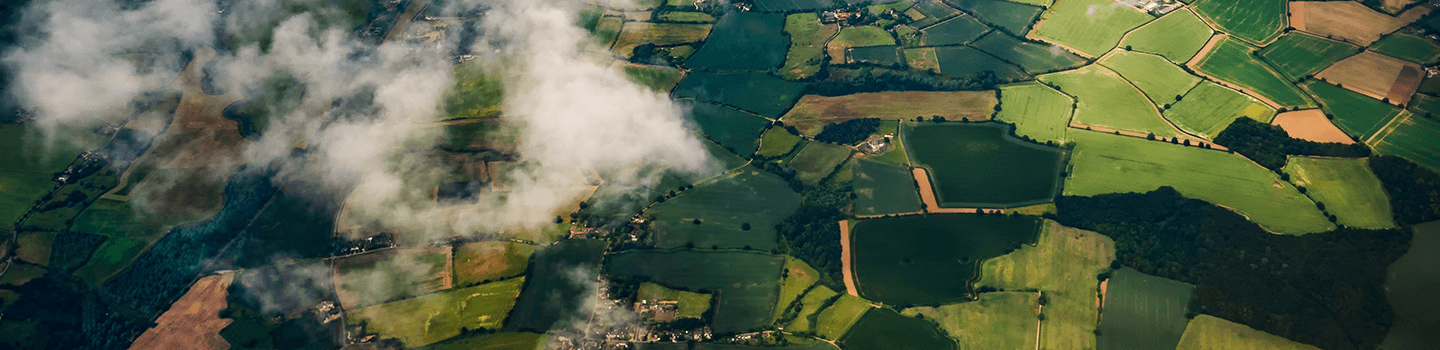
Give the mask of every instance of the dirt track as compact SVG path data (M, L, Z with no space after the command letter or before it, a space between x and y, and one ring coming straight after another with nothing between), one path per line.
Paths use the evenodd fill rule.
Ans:
M233 280L233 274L226 274L204 277L197 281L182 298L178 300L156 320L156 326L145 331L131 346L130 350L145 349L226 349L231 346L219 334L220 330L229 325L233 320L219 318L219 312L226 307L227 289Z
M1317 109L1280 113L1274 119L1273 124L1282 127L1291 137L1316 142L1332 142L1348 144L1355 143L1351 138L1327 119L1322 111Z
M849 235L850 231L847 220L840 220L839 224L841 236L842 250L842 276L846 289L848 295L859 297L858 290L853 273L851 258L852 253Z
M975 213L984 208L944 208L939 205L929 177L925 169L917 167L912 169L912 173L916 181L919 185L919 190L925 207L924 211L928 213ZM997 209L985 209L989 212L1003 213L1005 210Z

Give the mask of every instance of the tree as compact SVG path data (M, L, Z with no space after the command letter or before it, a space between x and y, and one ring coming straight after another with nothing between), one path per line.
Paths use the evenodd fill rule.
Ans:
M1150 133L1147 135L1147 139L1150 140L1155 140L1156 137L1154 133Z
M749 231L752 227L751 226L749 223L743 223L742 222L741 229L745 231Z
M699 219L694 219L693 222L694 225L699 225L703 222Z

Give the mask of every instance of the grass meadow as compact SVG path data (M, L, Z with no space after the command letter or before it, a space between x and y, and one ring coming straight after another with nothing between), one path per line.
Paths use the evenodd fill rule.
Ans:
M915 4L911 9L923 16L909 25L919 28L927 27L962 13L960 11L950 6L941 0L914 0Z
M1351 227L1373 229L1394 228L1389 198L1377 177L1371 172L1364 159L1291 157L1283 168L1284 172L1290 174L1291 182L1308 189L1308 195L1316 201L1324 203L1327 211L1337 216L1339 224Z
M983 21L1008 32L1018 35L1024 35L1043 9L1038 6L1007 1L995 0L960 0L953 3L959 7L972 13Z
M1347 43L1328 39L1297 31L1292 31L1259 51L1259 55L1291 81L1298 81L1305 77L1319 72L1344 58L1356 53L1357 47Z
M1316 347L1296 342L1223 319L1207 315L1198 315L1189 322L1176 348L1178 350L1319 350Z
M495 281L523 274L527 268L530 256L535 252L536 246L515 242L495 241L465 243L454 247L453 257L453 268L455 276L455 286L468 286L490 281Z
M636 293L636 301L647 300L654 304L663 301L677 301L676 318L702 318L704 313L709 310L713 294L691 292L671 289L661 285L646 282L641 284Z
M1158 113L1155 107L1146 96L1128 83L1118 74L1100 65L1091 65L1079 69L1045 75L1038 78L1040 81L1059 88L1061 92L1069 94L1077 100L1078 106L1071 121L1077 123L1145 133L1153 133L1160 136L1175 137L1178 133Z
M1109 280L1104 299L1104 314L1099 323L1096 344L1096 349L1168 349L1176 347L1185 331L1189 320L1185 317L1189 300L1194 286L1186 283L1143 274L1130 268L1124 268L1115 271Z
M849 50L848 55L850 60L856 63L864 63L884 66L888 66L905 63L905 59L901 55L901 47L894 45L889 45L885 46L854 47Z
M785 64L778 72L781 77L792 80L810 77L819 72L825 56L825 43L839 31L839 26L835 24L823 24L814 12L805 12L787 15L784 30L790 38L790 46L786 56Z
M1194 0L1191 5L1198 13L1211 21L1221 30L1256 44L1265 44L1278 37L1287 26L1287 0Z
M886 30L873 26L849 26L840 28L839 32L826 45L826 50L832 63L843 63L846 56L847 49L854 47L881 46L895 45L896 43L893 37Z
M671 93L677 98L693 98L700 101L726 104L770 118L778 118L800 98L804 84L786 81L764 73L719 73L691 72L684 77Z
M825 286L821 285L811 289L800 298L800 308L795 318L785 325L786 331L793 332L815 332L819 314L822 308L828 305L827 303L839 296L839 293Z
M1005 254L1025 244L1033 243L1040 228L1041 221L1035 217L961 214L932 214L921 216L905 216L864 220L855 225L851 236L853 265L860 295L867 299L898 306L932 305L962 301L972 297L971 284L975 279L979 264L987 259Z
M1333 116L1333 122L1348 134L1365 140L1379 132L1403 111L1398 107L1343 88L1316 80L1303 84L1306 89L1313 93L1326 113Z
M858 350L906 349L915 350L956 350L956 344L928 321L902 315L893 310L880 308L868 311L839 341L845 349Z
M1225 38L1220 42L1196 64L1196 69L1216 78L1252 91L1267 98L1283 107L1289 108L1314 106L1313 101L1302 91L1263 62L1251 55L1255 48L1233 38Z
M827 339L838 340L869 310L873 309L872 305L867 301L858 297L847 295L841 295L837 300L818 314L816 328L818 335Z
M1129 33L1122 45L1130 50L1155 54L1162 56L1175 63L1183 63L1188 61L1196 55L1203 47L1214 33L1212 29L1187 8L1181 8Z
M997 123L976 124L960 123L926 124L905 124L905 138L915 163L926 168L935 186L936 197L940 205L948 207L968 207L1003 208L1036 204L1050 201L1058 191L1059 174L1063 166L1064 152L1060 149L1027 143L1009 136L1010 126Z
M855 197L854 202L854 210L857 215L881 215L917 212L921 210L921 202L910 169L906 167L861 160L856 167L853 183Z
M718 299L712 325L716 333L737 333L752 330L770 323L780 290L780 274L785 264L784 256L752 251L714 251L680 250L676 251L632 250L608 256L605 268L606 274L622 276L647 276L652 282L683 289L715 291Z
M1002 60L1020 67L1029 74L1038 74L1062 70L1079 66L1087 62L1081 57L1055 46L1024 41L1007 34L996 32L986 36L970 45Z
M948 46L946 47L938 47L934 49L940 73L952 77L972 77L986 72L990 72L1000 79L1009 80L1018 80L1028 77L1024 70L1001 59L995 57L975 48L963 46Z
M1276 110L1263 103L1245 94L1218 85L1207 80L1197 85L1184 95L1184 99L1173 104L1171 108L1163 112L1164 116L1178 127L1203 138L1210 139L1226 128L1237 118L1248 117L1266 123L1270 122L1276 114Z
M779 319L789 306L804 295L819 279L819 273L803 261L787 255L786 259L780 291L772 320Z
M742 12L730 12L718 20L711 32L711 39L684 63L688 68L706 71L763 71L779 67L784 63L789 42L782 32L785 26L785 15L776 13Z
M648 43L660 46L665 46L702 41L706 40L711 30L711 24L654 23L646 22L626 22L623 26L617 40L612 47L612 52L619 57L630 58L637 46Z
M1152 16L1135 10L1127 6L1113 4L1113 0L1066 0L1058 3L1043 14L1042 19L1034 33L1040 38L1072 48L1093 57L1097 57L1114 48L1126 33L1154 19Z
M922 34L922 46L938 46L959 45L969 43L979 38L992 29L972 16L958 16L921 30Z
M1116 50L1099 60L1098 63L1114 71L1130 82L1147 95L1154 104L1160 106L1173 104L1183 95L1202 80L1198 77L1193 75L1163 57L1151 54L1120 50Z
M1072 106L1073 102L1069 97L1043 84L1031 82L1001 86L1000 91L1001 100L1000 105L1002 109L997 114L997 120L1016 125L1016 134L1037 140L1063 142L1067 140L1066 131L1073 112Z
M624 72L634 81L640 84L648 87L658 92L667 93L683 78L683 72L673 67L644 65L633 65L627 64L623 66Z
M498 282L445 291L373 306L351 310L346 322L350 324L366 323L368 331L378 333L387 338L397 338L408 347L419 347L460 335L461 328L476 329L480 328L499 329L514 305L526 278L522 277Z
M676 248L692 244L696 247L750 248L768 251L776 246L776 232L773 227L800 205L801 197L790 189L787 182L777 176L753 167L746 167L730 175L708 183L701 184L647 210L644 214L652 220L657 233L655 239L656 245L663 248ZM742 228L747 224L751 226L749 230ZM701 220L700 224L695 224L694 220Z
M847 147L816 141L810 141L792 159L786 162L786 166L796 171L795 177L804 183L813 185L818 183L835 171L837 166L849 158L853 150Z
M1379 41L1371 45L1370 49L1376 52L1424 65L1432 64L1440 60L1440 46L1435 42L1425 38L1405 33L1394 33L1383 38Z
M923 317L923 320L933 322L952 339L958 343L960 349L1036 349L1036 328L1039 323L1035 310L1038 305L1036 292L995 292L979 294L976 300L946 305L914 307L902 310L903 315L915 317ZM1094 302L1092 298L1090 302L1092 307Z
M1043 322L1040 347L1050 349L1074 349L1095 348L1093 333L1099 312L1095 306L1098 282L1094 276L1108 268L1115 255L1114 241L1098 233L1063 226L1048 220L1035 245L1025 246L1011 253L987 260L981 266L981 278L975 285L992 287L1001 290L1040 290L1048 300L1043 310L1046 317ZM1033 299L1035 293L1025 293Z
M1433 119L1424 118L1410 113L1404 113L1386 129L1381 131L1370 143L1377 153L1403 157L1412 161L1433 171L1440 172L1440 155L1434 151L1440 148L1440 123Z
M771 127L761 134L760 147L758 151L758 155L768 157L775 157L785 155L791 152L802 139L800 136L790 133L786 128L780 127Z
M689 116L701 132L711 139L723 146L733 150L737 154L747 156L757 151L757 141L765 127L771 124L770 120L726 106L709 103L694 103L688 104L690 110Z

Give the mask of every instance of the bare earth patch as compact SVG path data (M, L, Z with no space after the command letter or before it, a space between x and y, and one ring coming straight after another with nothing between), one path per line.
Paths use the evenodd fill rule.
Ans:
M233 274L225 274L205 277L198 280L182 298L173 303L171 308L161 315L156 321L156 326L145 331L131 346L130 350L147 349L227 349L231 346L218 333L234 320L219 318L219 312L226 307L227 288L233 280Z
M1427 5L1416 6L1395 17L1377 12L1357 2L1351 1L1320 1L1312 2L1290 1L1291 26L1298 30L1352 43L1361 46L1368 46L1382 36L1417 20L1433 9ZM1296 17L1301 18L1297 22Z
M853 274L853 269L851 261L851 241L849 237L850 231L850 227L847 220L841 220L839 223L841 233L842 253L842 277L847 290L847 294L858 297L858 291Z
M1349 144L1354 142L1349 136L1335 126L1331 121L1327 119L1322 110L1316 109L1280 113L1274 118L1273 124L1281 127L1293 138L1317 142L1331 142Z
M1333 84L1338 84L1347 89L1378 100L1387 98L1393 94L1409 96L1418 88L1422 70L1416 64L1372 51L1367 51L1342 60L1320 72L1317 77Z

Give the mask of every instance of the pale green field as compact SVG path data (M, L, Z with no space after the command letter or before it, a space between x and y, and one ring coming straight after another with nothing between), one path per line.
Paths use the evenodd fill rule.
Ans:
M1073 112L1071 107L1073 102L1069 97L1042 84L1031 82L1001 86L1001 110L997 115L998 120L1015 124L1017 134L1041 141L1050 141L1063 142L1067 140L1066 133L1068 122Z
M1132 50L1160 55L1176 63L1183 63L1195 56L1213 34L1213 30L1188 9L1180 9L1135 30L1130 33L1122 44Z
M709 294L683 291L671 289L657 284L647 282L642 284L638 290L636 296L637 300L648 300L652 302L667 301L677 301L677 318L685 317L700 318L710 307L713 295Z
M786 325L785 330L789 332L804 332L813 331L815 327L810 321L810 316L819 312L825 301L835 297L838 293L823 285L818 286L806 293L800 301L803 306L796 317Z
M843 336L865 312L872 308L869 302L861 298L843 294L835 303L820 312L816 328L818 335L827 339L836 340Z
M1207 315L1198 315L1190 321L1178 345L1176 350L1319 350L1316 347L1296 342L1274 335L1253 329L1244 325Z
M1201 82L1201 78L1190 74L1163 57L1151 54L1121 50L1117 50L1097 61L1102 65L1113 70L1132 83L1147 95L1151 101L1160 106L1172 104L1193 87Z
M1036 327L1040 324L1035 309L1037 305L1037 294L1029 292L995 292L980 294L977 300L968 302L944 305L937 307L916 307L903 310L902 314L907 316L922 315L925 319L938 324L942 330L959 344L959 349L1036 349ZM1093 344L1093 333L1088 337Z
M791 14L786 17L785 32L790 36L790 46L784 66L778 71L781 76L788 79L800 79L812 76L819 71L825 56L825 43L840 30L837 24L822 24L815 13L810 12Z
M1070 47L1085 53L1093 57L1097 57L1114 48L1126 33L1154 19L1150 15L1139 12L1127 6L1114 6L1113 0L1065 0L1050 8L1041 15L1041 19L1034 33L1042 39Z
M480 328L499 329L513 307L524 282L524 277L460 289L454 289L413 298L353 310L349 313L348 324L367 322L369 331L378 333L385 337L397 338L408 347L417 347L433 343L459 335L462 327L473 329Z
M1374 229L1395 228L1389 199L1378 178L1372 173L1364 159L1291 157L1283 170L1291 176L1291 182L1307 188L1311 197L1325 205L1327 211L1338 217L1339 224L1352 227Z
M1327 231L1334 228L1309 199L1266 169L1235 154L1123 136L1078 131L1070 134L1078 145L1072 158L1073 169L1064 186L1065 195L1087 196L1108 193L1143 192L1170 185L1186 196L1203 200L1235 210L1270 231L1286 234L1303 234Z
M758 153L760 156L773 157L784 155L791 151L802 139L797 135L791 133L783 127L771 127L762 134L760 147Z
M1268 124L1276 114L1276 110L1252 97L1205 80L1186 94L1184 98L1163 113L1165 117L1181 129L1207 139L1211 139L1236 119L1243 116Z
M985 261L981 268L982 276L975 286L988 286L1003 290L1035 289L1044 292L1049 302L1043 309L1045 316L1040 347L1047 349L1076 349L1093 348L1095 344L1094 332L1098 315L1096 304L1098 283L1095 276L1107 268L1115 256L1114 242L1109 238L1097 233L1063 226L1052 221L1048 221L1035 245L1023 247L1011 253Z
M779 318L785 310L811 286L819 279L819 273L803 261L787 255L785 267L786 271L786 276L782 281L780 293L772 321Z
M1090 65L1079 69L1040 76L1039 80L1059 87L1061 91L1075 97L1079 105L1072 120L1077 123L1145 133L1153 133L1160 136L1171 137L1179 136L1177 132L1161 117L1151 102L1139 91L1130 85L1118 74L1100 65Z

